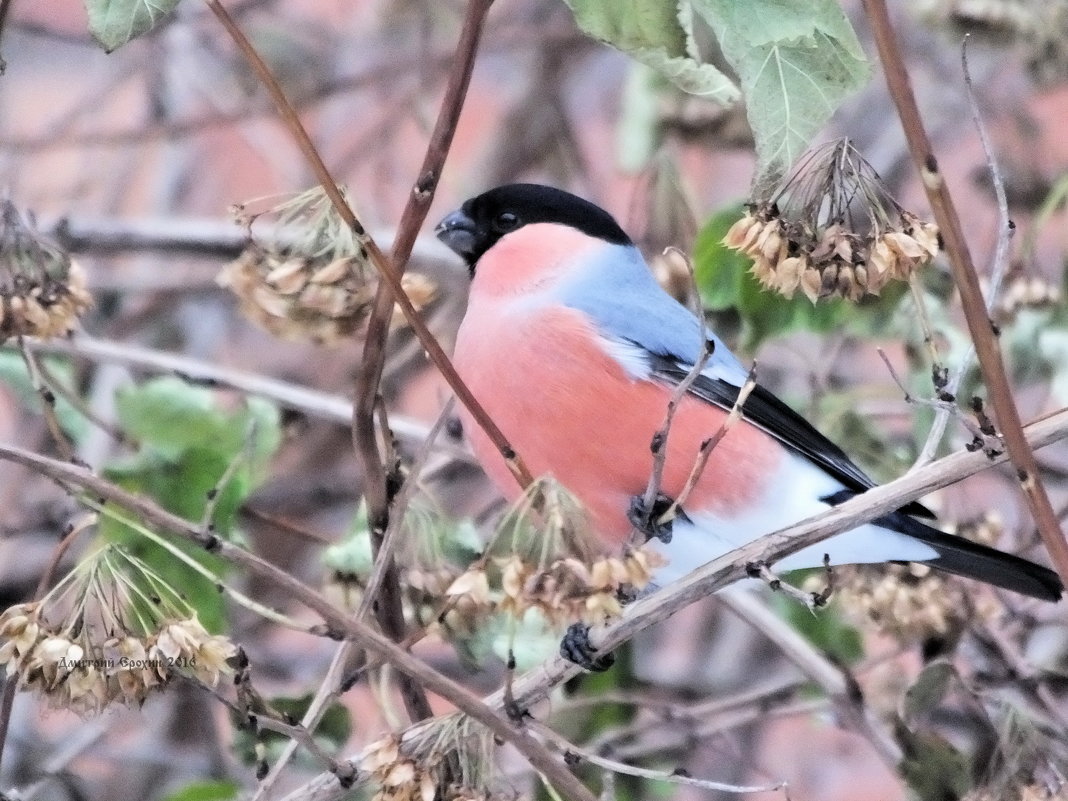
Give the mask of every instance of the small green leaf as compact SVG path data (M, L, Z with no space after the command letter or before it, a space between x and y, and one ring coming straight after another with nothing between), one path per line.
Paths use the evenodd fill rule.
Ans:
M938 660L926 666L905 694L903 702L903 715L905 721L911 723L924 716L940 704L949 689L950 683L956 675L951 664L944 660Z
M231 801L237 798L240 787L236 782L219 780L220 781L199 781L188 784L183 788L165 797L164 801Z
M161 21L177 7L179 0L84 0L89 19L89 32L102 45L106 52L110 52L159 25Z
M711 311L720 311L739 307L744 276L748 272L751 262L746 256L723 245L722 241L731 227L744 213L744 207L739 204L727 207L713 214L698 234L693 249L693 257L696 281L704 306Z
M925 732L914 733L899 721L895 727L896 738L903 746L904 756L900 765L901 772L909 787L920 801L945 801L949 799L959 799L965 796L972 785L971 774L966 756L937 734Z
M116 405L120 424L133 438L149 446L165 458L176 458L189 449L199 446L231 458L242 451L251 434L249 455L258 466L277 448L281 437L277 408L260 398L248 398L244 409L228 410L220 407L217 393L205 388L192 385L172 375L153 379L139 386L121 389L116 395Z
M191 522L200 523L211 503L214 511L210 522L216 534L234 540L237 511L265 472L269 459L281 439L279 411L265 400L249 399L235 409L223 408L218 393L186 383L174 377L163 377L118 392L115 403L120 424L141 445L135 455L107 464L104 474L127 490L154 498L167 510ZM173 555L127 526L104 515L100 530L105 540L121 543L184 593L207 629L218 632L223 625L223 604L215 582L174 559ZM217 577L224 576L225 562L184 540L172 544L191 555ZM218 486L225 475L229 480Z
M725 57L741 80L748 118L756 141L758 167L754 184L760 194L779 180L810 143L811 138L825 125L841 100L868 80L870 71L864 52L838 2L831 0L813 0L803 3L780 0L692 0L693 9L711 25Z
M324 566L344 576L367 577L371 574L374 563L369 529L366 525L366 518L364 514L363 526L354 528L338 542L328 547L323 551L322 560Z
M684 90L725 105L738 99L739 91L733 81L711 64L703 63L697 55L692 33L692 9L687 2L674 3L661 0L564 0L571 9L580 28L588 35L627 53L640 62L652 68Z
M506 662L510 649L515 659L517 669L522 672L540 664L553 655L559 652L561 635L537 608L528 608L518 621L508 614L499 615L500 626L492 643L493 653Z

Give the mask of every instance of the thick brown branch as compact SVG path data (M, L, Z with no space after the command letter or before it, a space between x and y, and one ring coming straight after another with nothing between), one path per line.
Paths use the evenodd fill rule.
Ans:
M383 629L396 641L404 640L405 630L397 572L389 554L380 555L389 520L391 498L389 489L391 466L385 464L380 453L374 416L379 404L379 387L385 363L386 343L393 306L393 294L383 281L378 287L367 328L352 415L352 433L355 450L363 465L365 496L370 524L372 547L376 561L385 560L375 571L381 578L376 597L369 596ZM404 271L432 200L449 149L468 88L486 15L493 0L469 0L444 98L419 174L401 217L391 256L393 272L399 277ZM430 716L429 707L420 709L417 698L408 703L410 715L420 718Z
M1062 581L1068 586L1068 546L1039 475L1039 467L1025 436L1006 373L997 336L985 306L981 288L951 195L932 148L921 118L884 0L864 0L864 6L872 28L889 90L899 114L911 154L921 174L926 192L942 236L981 369L1009 456L1015 469L1042 540Z

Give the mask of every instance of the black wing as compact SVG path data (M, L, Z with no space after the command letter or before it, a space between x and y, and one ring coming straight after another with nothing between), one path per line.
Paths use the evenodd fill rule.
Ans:
M747 398L743 408L744 418L823 469L842 483L846 489L823 500L833 505L840 503L875 486L875 482L855 464L849 458L840 448L824 436L804 418L773 394L758 384ZM689 392L724 409L730 409L737 400L740 388L727 381L700 374L691 385ZM668 357L651 354L650 361L653 376L673 385L679 384L688 373L690 368ZM933 519L935 515L916 501L898 510L903 513Z

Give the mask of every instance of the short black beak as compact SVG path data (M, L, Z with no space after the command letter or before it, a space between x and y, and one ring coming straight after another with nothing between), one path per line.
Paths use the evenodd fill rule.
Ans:
M478 253L478 235L475 223L463 210L456 210L445 217L438 225L435 230L436 236L447 246L463 258L470 265L476 260Z

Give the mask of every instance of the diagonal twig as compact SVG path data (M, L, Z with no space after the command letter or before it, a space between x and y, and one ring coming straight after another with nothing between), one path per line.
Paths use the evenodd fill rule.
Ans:
M973 119L986 159L997 203L997 234L986 299L986 311L990 313L997 299L1001 285L1009 264L1009 246L1016 228L1009 216L1007 196L1003 177L995 159L987 131L978 107L967 58L967 47L971 34L966 34L962 42L961 56L965 87ZM927 438L913 467L928 463L934 458L953 410L946 407L938 407ZM955 397L975 354L975 345L971 344L967 352L954 369L944 388L944 392Z
M403 289L399 275L388 258L370 236L344 199L295 112L268 68L218 0L205 0L209 7L224 26L268 90L279 112L337 212L366 248L370 260L393 295L393 300L399 307L429 356L457 396L501 453L519 482L525 486L532 480L528 471L499 429L463 382L439 343L429 330Z
M362 358L356 384L356 396L352 412L352 433L354 449L362 464L364 486L378 586L365 592L364 601L369 604L377 601L376 614L384 630L397 642L405 638L405 623L401 604L398 574L391 556L382 557L383 543L390 524L391 469L380 452L374 414L379 405L379 388L385 363L386 343L394 300L390 286L381 281L377 289L366 331ZM390 260L393 273L398 279L403 273L435 192L453 137L470 81L486 15L494 0L469 0L445 94L419 173L401 217ZM409 714L416 718L429 717L431 708L402 687ZM529 483L530 477L515 471L516 464L512 461L513 471L521 484Z
M884 0L862 0L883 65L889 91L897 109L913 159L920 172L925 190L945 245L971 337L975 345L980 367L1007 450L1041 538L1062 581L1068 586L1068 546L1039 474L1039 467L1025 436L1004 365L998 339L985 306L977 275L955 206L928 137L911 87L909 78Z

